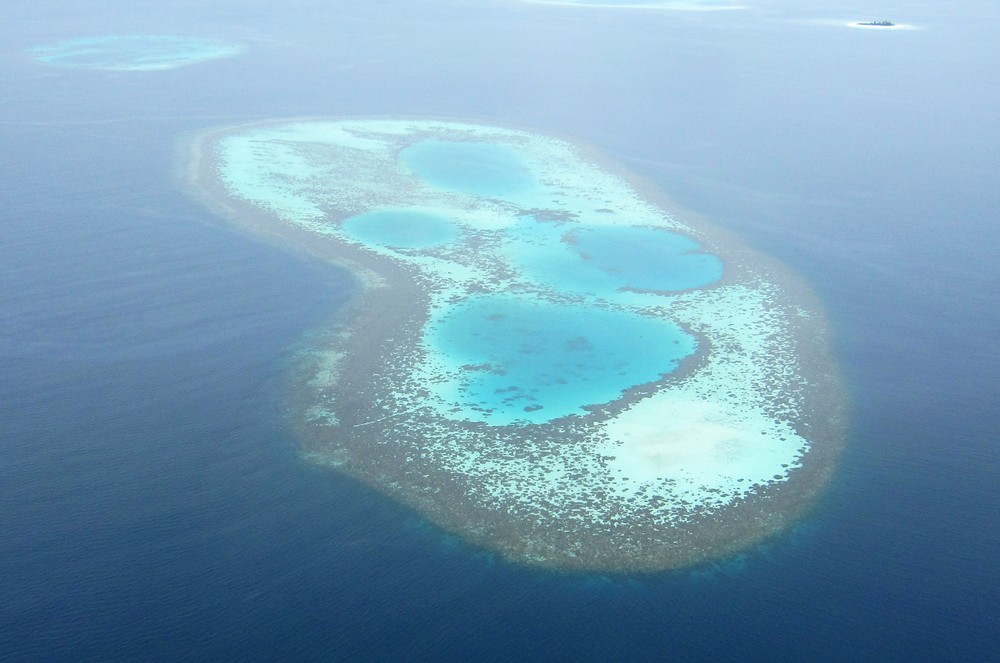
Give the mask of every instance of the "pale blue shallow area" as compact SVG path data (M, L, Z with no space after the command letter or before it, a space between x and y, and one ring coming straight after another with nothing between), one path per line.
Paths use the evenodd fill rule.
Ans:
M525 190L534 183L534 178L521 156L514 150L505 146L482 142L466 142L433 140L419 142L400 152L401 162L425 181L436 187L481 196L505 196Z
M207 60L236 55L243 50L241 46L204 38L173 35L108 35L110 36L81 37L29 48L28 53L44 64L65 67L88 69L122 71L142 71L170 69Z
M507 423L517 420L539 422L586 411L580 406L610 402L630 387L655 381L674 370L682 359L695 352L697 341L674 323L665 320L594 307L557 305L531 299L498 295L477 298L456 306L430 327L429 344L463 367L460 403L467 409L479 412L492 423Z
M603 0L528 0L532 2L539 2L543 4L554 4L577 5L599 7L645 8L684 9L694 11L698 10L717 9L735 7L731 0Z
M348 218L343 224L342 230L351 238L370 246L380 246L397 249L421 249L437 247L451 242L457 237L457 229L452 221L444 217L424 212L408 210L377 210Z

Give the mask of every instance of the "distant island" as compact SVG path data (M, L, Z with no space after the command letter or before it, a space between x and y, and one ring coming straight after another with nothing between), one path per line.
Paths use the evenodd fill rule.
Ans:
M893 27L896 25L894 23L886 20L879 20L881 21L859 22L857 24L858 26L871 27Z

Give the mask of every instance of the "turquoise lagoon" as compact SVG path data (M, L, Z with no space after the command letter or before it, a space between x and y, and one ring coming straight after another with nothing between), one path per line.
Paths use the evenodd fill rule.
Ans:
M513 235L506 248L509 259L534 280L546 283L563 291L611 296L616 292L632 290L668 293L711 285L723 277L723 265L718 256L704 251L693 239L680 233L657 228L621 226L584 225L567 231L564 227L538 223L529 216Z
M482 197L503 197L528 188L536 183L522 156L512 148L502 145L469 141L445 141L430 138L411 145L400 152L400 163L415 173L422 181L439 188L471 194Z
M347 237L368 246L379 246L392 249L425 249L451 243L456 239L457 225L447 218L414 210L402 210L378 210L354 216L345 220L342 225L342 231Z
M205 38L171 35L112 35L108 36L81 37L28 49L28 53L42 63L55 66L112 71L144 71L169 69L214 59L229 57L239 54L243 49L238 45Z
M351 268L362 287L348 311L316 333L297 358L292 403L305 457L360 479L421 511L430 521L516 561L554 567L626 572L674 568L735 552L781 530L807 507L828 476L840 444L842 396L826 343L822 312L805 287L779 265L709 228L679 220L592 152L554 137L471 123L404 120L299 120L240 126L204 134L193 146L192 184L202 198L236 221Z
M671 321L613 309L576 304L555 304L529 296L475 296L435 313L427 326L426 344L441 363L450 363L449 379L433 389L456 406L463 419L498 424L525 422L541 423L569 415L583 415L587 405L611 402L633 385L657 382L676 368L681 360L695 352L696 340Z

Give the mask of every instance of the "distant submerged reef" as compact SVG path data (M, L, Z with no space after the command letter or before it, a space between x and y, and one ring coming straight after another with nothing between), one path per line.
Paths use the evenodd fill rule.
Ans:
M584 7L607 8L636 9L644 10L655 9L679 11L708 11L738 9L744 8L732 0L521 0L530 3Z
M293 420L305 457L362 481L422 512L431 522L514 561L554 568L628 573L676 568L732 554L788 528L811 504L831 474L844 438L844 398L821 307L806 286L790 271L707 224L678 219L663 196L584 147L544 135L472 123L412 120L307 120L246 125L207 132L191 145L190 185L200 198L240 225L351 269L360 285L352 303L311 339L294 363Z
M171 69L209 60L234 56L243 51L242 46L210 39L186 36L168 35L112 35L108 36L81 37L28 49L28 53L42 63L55 66L110 71L146 71Z

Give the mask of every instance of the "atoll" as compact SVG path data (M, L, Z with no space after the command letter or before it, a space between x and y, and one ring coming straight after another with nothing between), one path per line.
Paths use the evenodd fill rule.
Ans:
M360 284L353 302L311 340L296 362L292 418L306 457L359 479L418 510L436 524L512 560L557 568L628 572L674 568L733 553L784 529L809 506L831 473L843 435L843 399L820 305L793 273L705 223L691 223L667 212L663 198L591 151L551 136L471 123L412 120L295 120L228 128L203 134L194 146L190 181L203 199L242 226L280 239L352 270Z

